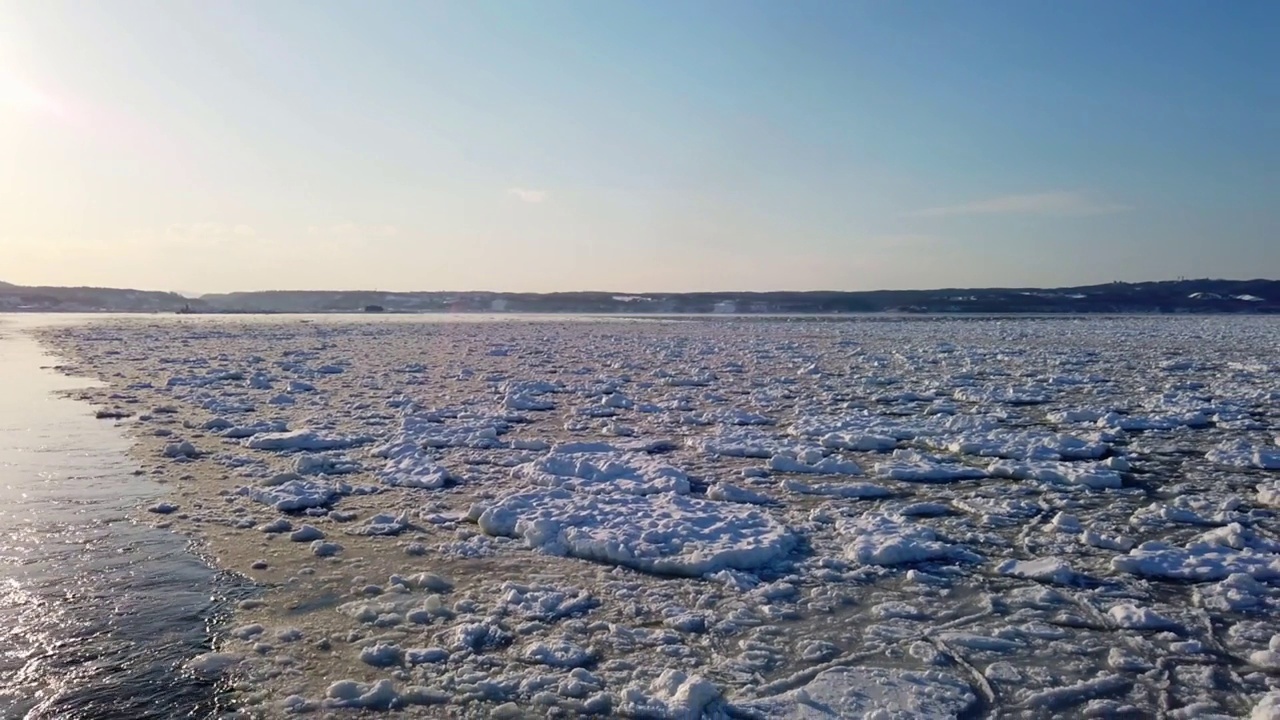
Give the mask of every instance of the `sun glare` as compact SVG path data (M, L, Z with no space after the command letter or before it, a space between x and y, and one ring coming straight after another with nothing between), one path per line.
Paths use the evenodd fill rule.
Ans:
M29 84L7 77L0 77L0 106L8 110L28 114L59 117L63 117L63 109L53 96Z

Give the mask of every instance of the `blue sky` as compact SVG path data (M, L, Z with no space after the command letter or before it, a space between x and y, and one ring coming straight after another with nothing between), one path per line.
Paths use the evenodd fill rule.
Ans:
M15 161L0 163L0 279L22 283L120 285L199 292L267 288L569 290L826 289L1073 284L1177 277L1280 277L1280 5L1272 2L679 2L76 2L0 0L0 152Z

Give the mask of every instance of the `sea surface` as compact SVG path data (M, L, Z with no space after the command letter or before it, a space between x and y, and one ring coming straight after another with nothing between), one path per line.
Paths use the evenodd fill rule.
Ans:
M0 317L0 678L0 718L68 720L208 717L216 712L218 688L181 671L186 659L210 649L210 630L225 605L248 588L233 578L219 574L190 549L183 536L130 521L129 511L164 494L162 485L136 474L126 453L131 443L111 421L94 419L94 408L59 393L88 385L91 381L64 376L49 366L57 364L25 330L49 319Z

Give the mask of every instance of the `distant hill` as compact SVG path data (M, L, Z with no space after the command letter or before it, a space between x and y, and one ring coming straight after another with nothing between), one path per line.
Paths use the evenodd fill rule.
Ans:
M187 301L175 293L106 288L76 287L29 287L0 283L0 311L81 312L156 312L175 311L183 307Z
M268 291L207 295L193 299L174 293L102 288L23 287L0 283L0 311L78 311L247 313L326 313L359 312L375 306L389 312L488 312L662 314L720 313L727 314L817 314L862 312L949 313L1280 313L1280 281L1202 279L1109 284L1063 288L1008 288L859 291L641 293L579 292L549 293L324 291Z

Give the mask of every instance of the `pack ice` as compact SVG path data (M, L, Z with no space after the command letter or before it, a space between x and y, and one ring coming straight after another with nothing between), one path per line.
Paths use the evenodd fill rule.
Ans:
M458 717L816 718L1273 717L1280 706L1280 651L1274 619L1280 608L1280 324L1266 317L956 317L629 319L385 315L379 318L106 318L39 331L42 339L75 369L105 382L78 392L135 436L134 462L174 495L140 502L136 518L196 537L223 565L258 582L261 593L237 604L209 654L189 659L184 671L220 683L246 715Z

